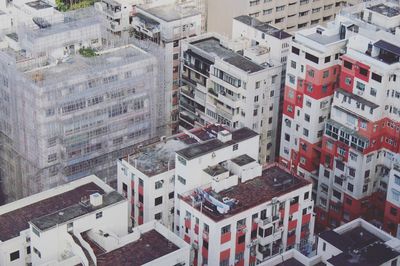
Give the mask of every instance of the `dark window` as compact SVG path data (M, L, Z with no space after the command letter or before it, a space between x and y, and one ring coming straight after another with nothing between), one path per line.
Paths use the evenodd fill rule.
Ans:
M265 236L270 236L272 233L272 227L268 227L270 228L265 229L264 236L267 237Z
M359 67L361 68L359 68L359 73L364 76L367 76L368 74L368 70L364 68Z
M155 214L154 218L156 219L154 220L161 220L162 218L162 213L161 212L156 214Z
M292 53L299 55L300 51L299 49L293 46L292 47Z
M174 197L174 192L170 192L169 195L169 199L175 198Z
M307 192L304 194L304 198L305 200L309 198L309 192Z
M354 185L350 183L349 182L347 187L349 191L353 192L354 186Z
M245 241L245 234L241 236L238 238L238 244L246 242Z
M238 145L240 144L234 144L233 147L233 151L237 150L238 149Z
M29 245L26 249L27 254L31 254L31 248Z
M96 219L98 219L102 217L102 212L98 212L97 214L96 212Z
M302 211L302 215L306 215L307 213L307 208L304 208Z
M19 259L20 257L19 251L14 251L16 252L10 253L10 261L13 261Z
M337 160L336 163L336 168L342 170L343 172L344 168L344 163L341 161Z
M351 71L353 64L351 62L344 60L344 64L343 64L345 68L350 69Z
M161 196L157 198L155 200L155 206L162 204L162 196Z
M319 62L319 58L311 54L307 53L306 53L305 57L306 59L311 61L312 62L316 63L317 65Z
M331 58L332 57L329 56L325 57L324 63L325 62L326 63L330 62Z
M379 82L383 81L382 80L382 76L381 76L377 74L372 72L371 78L376 81Z
M333 196L340 200L341 198L341 193L339 191L333 190Z
M327 243L323 242L322 250L325 251L326 249L326 244Z
M391 215L396 216L397 214L397 209L393 207L391 207L390 210Z

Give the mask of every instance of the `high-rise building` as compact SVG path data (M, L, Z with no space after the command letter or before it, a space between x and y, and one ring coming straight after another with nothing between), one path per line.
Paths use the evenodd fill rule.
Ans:
M133 152L133 147L139 143L165 134L165 96L163 86L163 51L157 46L146 43L143 47L146 51L128 42L122 42L107 35L103 29L101 20L88 9L66 14L63 22L51 24L51 27L44 27L47 22L39 23L43 28L18 27L17 40L9 40L8 47L0 52L1 77L0 93L1 115L0 131L1 185L10 201L44 189L56 186L63 182L73 180L91 173L96 173L101 177L116 177L116 159Z
M385 2L381 1L357 5L344 10L334 23L330 24L327 28L319 27L298 32L292 45L292 52L288 59L288 72L284 111L280 161L296 172L314 180L314 194L316 202L317 223L322 227L335 227L344 222L361 217L372 221L395 235L400 219L398 212L399 192L396 187L396 166L398 162L400 137L399 114L400 99L399 84L400 49L399 44L400 9L398 3ZM300 67L303 78L290 73Z
M249 17L236 18L246 22L238 24L238 35L231 42L216 34L208 34L186 40L181 47L183 54L180 97L180 127L188 129L212 123L220 123L234 129L248 127L260 134L260 153L259 158L260 162L273 161L275 156L276 140L276 131L278 119L279 102L282 68L283 64L277 57L276 49L280 50L285 44L289 47L290 35L267 25L261 30L256 30L257 38L272 39L279 43L279 47L274 46L275 43L265 41L259 45L255 45L255 41L252 27L248 25Z
M232 32L232 19L241 15L247 15L272 25L278 28L290 31L294 31L321 24L325 24L329 21L333 20L342 7L347 3L351 4L359 2L356 0L345 1L341 0L337 1L327 0L292 0L283 2L267 0L238 0L233 3L229 0L209 0L207 4L207 31L212 32L216 32L223 35L231 36Z

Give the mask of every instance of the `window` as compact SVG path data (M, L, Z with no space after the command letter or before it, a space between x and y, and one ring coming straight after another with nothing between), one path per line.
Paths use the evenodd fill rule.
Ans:
M40 237L40 232L34 227L32 227L32 229L33 233L39 237Z
M160 212L156 214L155 213L155 217L154 215L155 220L161 220L162 218L162 213Z
M277 12L282 11L285 9L285 5L281 5L283 6L277 6L276 9Z
M305 57L306 59L317 64L319 63L319 58L311 54L307 53L306 52Z
M379 75L373 72L372 71L371 79L372 79L380 83L382 80L382 76Z
M300 51L301 50L296 47L292 46L292 53L299 55Z
M162 204L162 196L158 197L155 199L155 206L157 206L161 204Z
M345 80L345 84L347 85L351 85L352 79L350 77L346 77Z
M294 69L296 69L296 62L292 60L291 63L291 67Z
M230 233L231 230L230 229L231 226L229 225L227 225L221 228L221 235L228 233Z
M186 165L186 160L180 156L178 156L178 160L182 165Z
M323 242L322 249L324 251L326 251L326 244L327 243Z
M305 121L309 122L310 120L310 115L306 114L304 116Z
M41 258L41 254L39 250L38 250L34 247L33 246L33 250L36 255L40 258Z
M359 68L359 73L362 75L367 77L368 75L368 70L364 68L360 67Z
M309 134L309 130L305 128L303 128L303 135L307 137Z
M155 189L159 189L162 188L164 181L162 180L158 180L160 181L155 182Z
M178 176L178 181L184 185L186 185L186 180L184 178L179 175Z
M353 65L351 62L344 60L343 66L346 68L351 70Z
M338 191L334 189L333 190L333 196L340 200L341 198L341 193Z
M15 252L10 253L10 261L13 261L19 259L20 257L19 251L15 251Z
M177 53L176 52L173 56L173 60L177 60L179 58L179 54Z
M352 200L350 198L346 198L346 204L348 205L352 205Z
M393 207L391 207L390 210L390 214L394 216L397 216L397 209Z
M26 250L27 254L31 254L31 247L29 246L27 246Z
M349 175L353 177L355 177L356 171L354 168L349 167L348 169L349 171Z
M329 70L327 70L323 72L323 78L327 78L329 75Z
M330 62L331 58L332 57L328 56L326 58L325 56L324 62L326 63Z
M102 212L98 212L97 214L96 212L96 219L98 219L102 217L103 215L103 213Z

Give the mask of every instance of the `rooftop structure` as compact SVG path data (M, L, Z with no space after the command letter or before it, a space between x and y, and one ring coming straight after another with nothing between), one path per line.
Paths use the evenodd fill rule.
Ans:
M61 186L55 190L54 196L48 197L44 197L49 192L44 192L39 195L35 195L30 199L28 198L2 206L0 209L0 222L2 225L0 228L0 240L4 242L20 235L20 232L29 229L29 222L42 217L50 213L55 213L72 205L79 204L82 198L87 198L93 193L97 193L104 194L105 192L102 187L92 182L85 182L85 180L91 180L91 178L81 179L78 183L85 183L78 186L73 183ZM40 197L42 194L44 198L35 202L31 199Z
M218 57L230 64L240 69L249 73L254 73L263 70L265 67L255 63L248 59L232 51L221 45L221 41L215 37L211 37L191 42L192 45L210 54Z
M240 15L242 16L235 17L234 20L237 20L248 25L249 26L253 27L258 30L264 33L275 37L279 39L285 39L292 36L292 35L285 31L281 29L279 29L273 26L266 22L263 22L253 17L246 15Z
M326 259L328 264L333 266L368 265L383 265L392 261L396 261L400 256L400 241L361 219L357 219L333 230L324 232L319 234L320 242L319 240L317 254ZM322 249L322 245L330 245L340 251L336 252L329 248ZM336 253L337 254L328 254L331 252Z
M194 15L201 14L194 7L177 5L175 4L171 4L169 5L163 5L150 8L146 9L146 12L153 15L158 18L167 22L170 22L194 16Z
M36 0L38 1L27 2L26 5L35 9L41 9L52 8L52 6L41 0Z
M263 170L261 176L252 179L216 193L210 187L202 189L198 188L183 195L182 196L185 201L190 204L215 221L219 221L230 217L234 215L252 208L265 202L271 201L274 198L290 193L290 192L310 184L309 182L301 178L295 176L278 166L272 166ZM216 171L220 174L226 171ZM218 169L223 169L220 165ZM219 208L224 205L225 208ZM210 171L211 169L206 170Z
M386 5L385 3L382 3L368 7L368 9L383 15L388 17L392 17L400 15L400 8L395 6L394 7Z
M257 136L258 134L248 128L243 128L232 131L232 139L228 141L224 142L218 139L213 139L205 142L192 145L189 147L177 151L177 153L186 159L190 160L203 155L234 144L253 137Z

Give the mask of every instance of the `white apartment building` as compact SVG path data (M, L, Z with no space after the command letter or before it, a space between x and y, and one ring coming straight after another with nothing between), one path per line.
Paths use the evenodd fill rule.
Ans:
M156 222L148 223L136 228L128 233L128 201L122 196L95 176L89 176L51 190L45 191L0 207L0 220L2 224L0 231L0 265L92 265L124 265L128 263L138 265L175 265L179 263L189 263L190 255L190 246L162 225Z
M355 0L347 1L319 0L292 0L280 2L268 0L239 0L232 4L231 0L214 0L208 1L207 12L207 30L210 32L216 32L224 35L231 36L232 32L232 19L241 15L247 15L256 18L261 21L281 29L292 31L322 24L334 19L335 16L346 3L353 4L359 2Z
M214 265L250 265L258 263L288 248L306 248L308 241L312 239L314 219L313 213L313 203L311 199L311 183L294 176L275 165L270 166L263 170L254 158L258 157L258 136L246 127L229 133L222 131L218 134L217 139L193 145L176 152L175 181L175 232L194 247L194 265L201 265L205 264Z
M161 46L164 50L164 70L165 80L164 87L166 91L165 95L166 107L165 113L170 131L174 134L178 132L178 128L179 76L179 68L181 60L181 40L201 34L201 15L194 6L186 6L175 4L148 7L141 6L135 7L135 14L132 18L133 33L136 38L141 39L148 40Z
M251 128L261 135L260 145L261 149L259 158L260 162L273 161L275 153L276 131L278 117L282 64L271 57L269 47L263 46L251 46L252 39L227 41L221 36L214 34L208 34L186 40L182 47L183 56L181 81L182 85L180 92L180 128L192 128L211 123L220 123L234 129L245 127Z
M65 13L65 21L44 29L19 26L16 34L18 42L6 41L8 47L0 51L1 85L1 113L0 117L1 171L2 186L9 201L25 196L92 173L102 177L112 178L116 176L115 165L117 159L132 152L134 145L152 138L165 135L164 96L161 53L158 46L146 45L146 51L126 42L122 46L119 41L106 34L100 20L89 8L72 13ZM102 38L108 38L108 42L104 43Z
M385 232L362 219L358 218L341 226L334 230L320 233L317 246L316 255L310 257L306 257L298 251L293 249L288 251L265 262L259 265L268 266L282 266L286 265L307 266L322 266L326 265L333 266L356 265L371 265L394 266L400 265L400 240L391 236Z
M136 152L119 160L117 164L118 168L117 181L118 192L125 196L130 201L129 210L132 225L137 226L153 220L158 220L173 231L174 215L175 167L175 152L196 143L201 143L209 140L216 139L219 131L226 130L223 126L210 125L209 126L195 129L169 137L165 137L150 144L138 148Z

